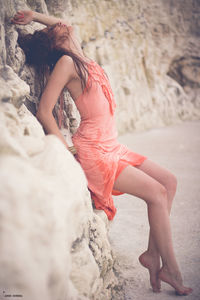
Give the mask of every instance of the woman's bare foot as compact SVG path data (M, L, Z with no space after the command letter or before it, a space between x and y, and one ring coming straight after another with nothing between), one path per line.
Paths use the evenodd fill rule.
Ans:
M159 279L169 284L175 289L176 293L176 294L181 295L187 295L191 293L193 289L183 286L182 280L180 272L177 272L173 273L169 271L167 267L163 266L165 267L162 267L159 273Z
M160 292L161 288L161 281L159 277L158 276L160 269L160 259L159 255L149 255L151 254L147 251L140 255L139 260L142 265L143 266L149 270L150 277L150 281L153 291L153 292L157 293Z

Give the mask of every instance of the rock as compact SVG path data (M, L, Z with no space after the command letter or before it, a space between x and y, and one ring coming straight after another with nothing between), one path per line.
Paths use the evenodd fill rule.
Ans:
M76 299L109 299L114 295L120 300L123 290L114 272L116 268L115 261L108 238L108 220L104 221L93 210L85 176L80 166L71 154L65 148L58 138L52 135L45 136L43 129L34 115L37 108L40 91L40 84L32 68L27 67L24 63L24 55L22 51L17 45L17 32L14 26L5 22L17 9L26 8L24 1L18 1L17 5L12 2L7 9L4 1L1 5L1 34L2 46L1 50L0 87L0 172L1 187L0 196L0 235L1 239L0 248L0 267L3 271L0 275L0 297L21 296L25 299L33 300L38 299ZM65 129L71 127L72 133L77 126L78 115L66 92L65 105L67 113L65 120ZM45 2L37 1L36 5L38 10L45 10ZM30 32L38 27L31 24L25 31ZM16 27L20 35L24 30ZM59 110L59 105L56 106L55 113Z
M191 56L187 57L183 57L176 59L174 59L169 67L168 75L175 79L181 86L186 87L194 88L195 89L200 88L200 57L194 57Z
M41 299L110 299L119 283L114 271L114 258L108 238L107 224L93 210L85 176L80 166L58 138L52 135L45 136L41 126L33 115L23 105L19 110L9 103L1 104L1 129L0 176L1 184L0 197L1 201L0 210L1 219L0 230L1 241L0 248L1 255L0 260L1 273L0 278L0 293L20 295L29 300Z
M0 98L2 102L8 102L10 99L14 105L18 107L20 107L22 103L25 96L29 94L30 90L28 85L22 80L21 80L13 70L10 66L5 66L0 69Z
M101 64L110 78L117 104L116 116L118 129L120 133L130 130L141 130L159 126L163 126L187 119L198 119L200 115L199 106L199 88L197 84L191 83L198 72L199 64L199 25L198 21L200 12L198 0L190 2L184 0L180 3L174 0L170 1L153 0L150 4L147 0L139 1L128 0L126 3L112 0L99 2L95 0L91 1L47 1L42 0L30 1L18 0L15 5L10 4L5 8L5 4L2 0L1 24L2 45L0 50L2 62L6 63L30 86L31 92L26 97L25 104L35 114L41 93L40 80L34 74L34 69L25 67L23 53L16 43L18 35L22 32L30 32L44 27L36 23L23 27L11 25L8 21L11 15L19 8L29 7L41 12L54 14L69 19L74 26L81 40L86 54ZM64 117L65 126L73 133L78 126L79 120L77 112L70 97L66 94L65 99L67 111ZM177 77L177 63L184 60L184 65L189 59L192 65L181 67L183 77L191 82L188 86ZM170 77L179 84L175 87L180 91L172 98L171 88L166 75ZM188 115L187 105L182 105L186 101L190 108ZM55 117L59 108L59 102L55 109ZM180 94L184 97L180 102ZM35 104L30 106L30 101ZM160 110L160 104L164 108Z
M191 71L184 69L184 74L189 72L198 73L200 40L198 31L199 25L198 21L200 12L200 6L199 1L156 1L136 1L130 0L125 3L121 1L92 1L85 1L83 6L82 1L68 1L71 5L65 15L74 23L81 38L84 42L84 50L88 56L93 58L101 64L110 78L117 104L117 124L120 133L135 129L140 130L172 124L188 119L199 119L200 114L199 105L199 88L195 85L185 87L170 71L174 61L188 57L193 58ZM78 27L76 24L78 18ZM187 107L189 105L189 113Z

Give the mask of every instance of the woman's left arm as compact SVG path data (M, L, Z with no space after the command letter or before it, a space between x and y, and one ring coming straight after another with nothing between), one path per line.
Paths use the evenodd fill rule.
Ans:
M63 88L72 80L75 75L75 69L73 61L69 56L64 55L64 56L60 58L50 76L41 98L36 116L37 118L44 128L45 132L48 134L53 134L57 136L63 143L68 149L68 146L63 136L60 131L53 115L53 109L56 103Z

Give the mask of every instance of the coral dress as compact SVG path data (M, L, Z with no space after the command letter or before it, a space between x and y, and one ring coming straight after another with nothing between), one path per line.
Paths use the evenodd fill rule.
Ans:
M91 197L95 205L96 209L104 210L107 215L109 220L112 220L116 213L116 209L113 201L112 194L116 195L121 193L113 190L113 186L116 179L124 168L129 165L138 166L147 158L129 150L129 149L117 141L117 134L114 117L115 102L109 82L103 70L98 64L92 61L88 65L88 77L86 86L83 92L78 98L75 103L80 114L81 118L80 126L72 138L74 145L77 150L77 159L80 163L85 173L88 183L88 187L91 193Z

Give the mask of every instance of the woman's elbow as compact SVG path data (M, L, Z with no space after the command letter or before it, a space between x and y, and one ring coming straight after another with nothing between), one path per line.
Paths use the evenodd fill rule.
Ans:
M36 117L38 121L42 123L44 121L52 116L52 112L45 111L40 109L39 108L36 114Z
M36 114L36 117L38 121L41 121L43 114L42 112L38 110Z

